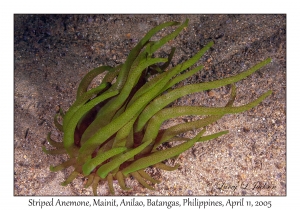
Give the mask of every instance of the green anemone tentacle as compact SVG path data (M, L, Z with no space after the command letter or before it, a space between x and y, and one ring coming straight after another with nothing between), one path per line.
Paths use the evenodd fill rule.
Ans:
M146 142L145 142L136 148L133 149L125 153L120 155L113 159L109 162L103 165L97 170L97 174L102 178L105 178L109 172L118 167L124 162L140 152L148 145L152 142L150 141Z
M134 171L134 172L129 173L142 185L146 188L152 190L154 190L154 188L149 185L138 172Z
M87 73L81 81L77 90L77 100L80 97L87 91L88 87L94 78L100 74L106 71L110 71L114 69L113 68L109 66L101 66L94 69Z
M168 171L172 171L178 169L178 167L181 165L177 164L173 167L167 165L159 162L159 163L154 164L154 167L164 170Z
M114 148L103 153L98 154L97 156L89 160L82 166L83 174L86 175L90 174L95 168L106 160L125 151L128 148L124 147L117 147L119 148Z
M158 163L167 159L175 156L185 151L194 145L194 143L198 141L205 131L205 129L203 129L198 135L191 140L181 144L168 149L163 150L155 152L145 157L139 159L134 162L124 169L123 168L122 173L126 176L130 173L143 169L147 167Z
M114 91L112 92L105 93L95 98L86 104L82 106L77 110L75 114L73 114L69 122L66 126L66 129L64 134L64 138L63 143L64 141L64 146L70 155L72 156L71 149L71 148L74 144L73 138L74 140L74 135L75 129L77 124L84 115L93 108L93 107L106 99L116 95L120 92L118 91Z
M198 84L194 84L181 87L173 90L168 93L157 98L151 103L147 106L141 114L138 120L137 127L137 131L140 131L149 119L157 112L173 101L185 95L202 91L216 88L227 85L227 84L231 84L241 80L250 75L264 66L271 62L271 61L270 57L246 71L234 76L223 79L210 82L206 82Z
M156 114L151 118L149 122L142 142L147 141L149 141L149 139L155 139L158 133L159 128L164 121L171 118L188 115L222 115L231 113L232 114L242 112L250 109L256 106L268 96L273 92L271 91L267 91L254 101L242 106L238 107L189 107L181 106L163 109Z

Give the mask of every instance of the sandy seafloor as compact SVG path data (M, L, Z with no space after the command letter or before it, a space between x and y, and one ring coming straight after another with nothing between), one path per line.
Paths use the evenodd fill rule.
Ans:
M189 25L176 39L161 49L161 55L167 55L172 45L177 47L172 64L178 64L191 56L212 39L216 44L207 52L199 62L204 65L204 70L177 85L179 86L224 78L241 72L270 56L273 62L237 84L238 91L235 106L243 105L253 100L267 90L272 90L273 94L256 107L244 113L226 116L208 128L207 134L229 129L229 134L205 143L199 143L179 156L177 160L170 160L169 164L180 163L179 169L171 172L156 170L147 170L150 174L162 182L154 186L156 191L145 189L133 179L127 179L126 184L133 189L124 192L115 184L116 195L258 195L286 196L286 15L194 15L190 14L178 15L44 15L14 15L14 195L29 195L33 196L56 195L92 195L92 188L83 189L84 177L79 177L66 187L60 185L71 171L50 172L49 166L60 164L67 156L55 156L47 155L42 152L42 146L47 145L46 134L51 130L53 139L58 140L63 137L54 127L53 118L60 106L66 111L74 100L77 86L84 75L92 69L100 65L114 66L124 62L129 52L148 30L163 22L174 20L182 22L189 17ZM224 106L229 98L230 90L228 86L187 96L174 102L172 106L181 105ZM197 119L191 115L168 121L165 126ZM109 195L107 183L101 183L98 188L98 195ZM155 40L166 34L169 30L165 30L155 36ZM189 132L185 136L194 136L195 132Z

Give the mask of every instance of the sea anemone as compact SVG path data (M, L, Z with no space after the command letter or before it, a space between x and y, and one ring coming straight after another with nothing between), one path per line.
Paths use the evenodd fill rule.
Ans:
M80 173L88 179L85 187L92 186L93 192L96 196L99 181L107 180L110 193L114 194L113 180L117 180L123 190L129 190L125 183L125 177L133 176L140 184L149 189L154 189L153 185L160 182L144 171L148 167L155 167L159 169L171 171L177 169L178 165L172 166L166 165L163 161L177 156L197 143L213 139L229 132L224 131L209 135L205 135L205 128L227 114L239 113L253 108L270 95L272 91L267 91L254 101L240 107L233 107L236 92L234 83L242 80L270 62L270 58L266 59L249 69L235 76L213 81L187 85L177 88L171 88L176 84L195 74L202 69L202 65L193 67L206 51L213 46L212 40L192 57L184 62L174 67L168 67L176 48L172 48L168 58L155 57L154 53L165 44L176 37L188 24L188 19L182 24L175 22L167 22L159 25L150 30L130 52L124 64L115 67L105 66L97 67L86 74L80 83L77 92L76 100L66 113L62 110L54 116L54 123L57 129L64 133L62 142L58 142L51 139L51 132L47 137L49 144L56 148L52 150L42 149L48 154L67 154L70 158L61 164L50 168L53 172L70 167L75 169L61 185L66 185L72 182ZM186 95L221 87L231 84L231 95L230 99L225 107L167 106L172 102ZM164 129L160 128L165 120L188 115L203 116L200 120L180 124ZM150 41L151 37L164 28L179 25L173 32L156 41ZM90 85L94 78L103 72L107 72L99 86L89 89ZM180 134L197 129L202 129L193 139L183 138ZM175 141L180 143L172 147L163 149L162 144Z

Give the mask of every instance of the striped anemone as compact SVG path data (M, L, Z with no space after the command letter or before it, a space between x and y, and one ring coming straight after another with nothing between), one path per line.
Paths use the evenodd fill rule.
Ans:
M202 69L202 65L194 67L196 63L209 48L213 46L213 42L210 42L188 60L173 67L168 67L176 48L172 48L168 58L155 57L154 53L165 44L176 37L188 24L188 19L182 24L175 22L166 22L155 27L148 32L131 51L124 63L115 67L105 66L97 67L86 74L80 83L77 92L76 100L66 113L62 110L54 116L54 123L57 129L64 133L62 142L58 142L51 139L51 132L47 137L49 144L56 148L51 150L43 149L47 154L67 154L69 159L59 165L49 167L54 172L73 166L73 171L61 185L66 185L72 182L80 173L88 179L85 187L92 186L93 192L96 196L98 183L106 179L108 183L110 193L114 194L113 180L117 180L123 190L129 190L125 183L125 177L133 176L140 184L149 189L154 189L153 185L160 182L144 171L148 166L170 171L177 169L178 165L172 166L166 165L163 161L177 156L197 143L213 139L229 132L224 131L209 135L205 135L205 127L215 122L223 116L229 114L239 113L253 108L270 95L271 91L266 92L252 102L238 107L233 107L236 92L234 84L253 73L270 62L270 57L249 69L235 76L213 81L187 85L177 88L171 88L176 84L195 74ZM172 102L186 95L221 87L231 84L231 95L230 99L225 107L167 106ZM187 115L203 116L198 120L173 126L166 129L161 128L162 123L169 119ZM151 37L164 28L171 26L178 26L173 32L168 34L157 41L150 41ZM90 84L97 75L107 72L99 86L89 89ZM181 137L183 133L197 129L201 130L194 138L190 139ZM180 142L172 147L164 149L160 147L164 142Z

